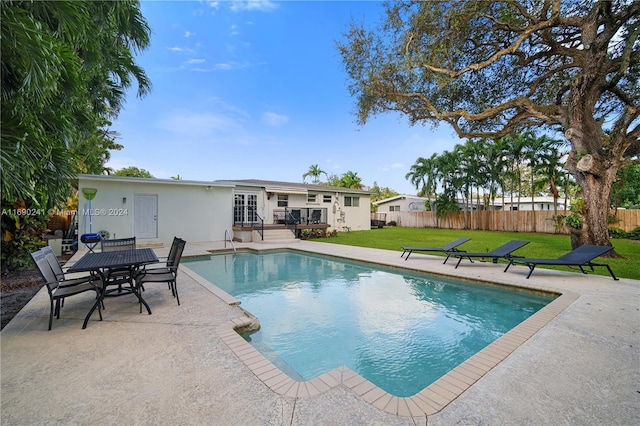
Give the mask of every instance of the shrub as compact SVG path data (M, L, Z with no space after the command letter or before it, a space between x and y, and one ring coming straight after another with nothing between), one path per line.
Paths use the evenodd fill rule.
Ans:
M326 238L333 237L337 236L337 230L333 230L328 232L324 230L320 229L316 229L314 230L310 229L306 229L301 231L300 238L303 240L321 238Z
M628 233L627 234L627 238L634 240L640 240L640 227L636 227L635 229Z
M579 197L572 201L569 208L571 213L565 219L565 223L570 226L577 229L581 228L583 223L582 215L586 212L586 204L584 198Z
M623 230L619 228L617 228L611 227L613 228L609 228L609 236L612 238L626 238L627 233Z
M24 201L20 201L9 208L2 208L2 233L1 250L2 270L13 270L27 267L31 265L30 253L42 247L44 243L41 236L44 232L48 219L45 213L40 209L30 209L26 208Z
M609 224L617 223L621 220L619 219L614 215L609 214L607 219Z
M629 232L625 232L625 231L619 228L609 228L609 234L611 238L620 238L636 240L640 240L640 227L636 227L635 229Z

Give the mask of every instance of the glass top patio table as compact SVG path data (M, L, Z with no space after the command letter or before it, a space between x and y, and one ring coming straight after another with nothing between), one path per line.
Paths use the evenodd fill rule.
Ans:
M126 267L133 268L137 266L158 262L158 258L152 248L148 248L95 253L91 252L84 255L81 259L68 269L69 273L90 271L98 273L106 283L104 270L110 268L119 268ZM97 307L103 302L107 287L103 285L103 289L100 295L86 317L82 329L86 328L89 319ZM128 293L133 293L146 308L150 315L151 311L138 290L134 285Z

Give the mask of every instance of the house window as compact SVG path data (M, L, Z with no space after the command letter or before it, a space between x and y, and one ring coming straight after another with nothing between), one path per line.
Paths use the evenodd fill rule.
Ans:
M331 203L332 201L332 196L330 195L323 195L323 203Z
M345 207L359 207L359 197L353 196L345 196L344 199L344 203Z
M310 203L316 203L317 198L317 194L308 194L307 197L307 202Z
M389 210L390 212L397 211L399 212L400 210L400 205L395 205L397 206L389 206Z
M288 207L288 195L286 194L278 194L277 205L279 207Z

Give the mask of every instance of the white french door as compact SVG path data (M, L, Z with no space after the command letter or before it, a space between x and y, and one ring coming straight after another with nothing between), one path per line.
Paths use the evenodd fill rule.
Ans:
M248 223L257 221L257 194L236 193L234 197L234 223L237 224Z

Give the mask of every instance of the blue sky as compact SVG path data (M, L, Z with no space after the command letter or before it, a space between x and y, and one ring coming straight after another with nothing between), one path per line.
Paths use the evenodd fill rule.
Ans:
M154 85L151 94L138 100L133 90L111 129L119 133L123 150L113 152L108 166L117 169L132 165L148 170L157 178L167 178L178 175L187 180L258 179L298 182L313 163L328 173L340 175L348 171L356 172L366 186L377 185L408 194L417 192L405 177L415 159L448 150L461 141L449 127L409 126L405 118L395 114L380 115L364 126L356 125L355 100L349 95L347 76L335 43L342 39L352 19L358 22L377 22L383 11L381 2L365 1L258 1L142 1L142 11L152 30L151 46L136 58Z

